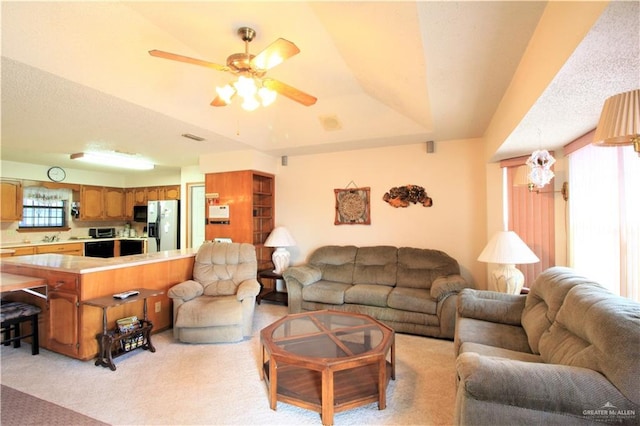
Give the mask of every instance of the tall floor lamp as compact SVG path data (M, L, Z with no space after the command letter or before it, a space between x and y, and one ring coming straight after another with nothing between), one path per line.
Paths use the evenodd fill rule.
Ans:
M500 231L493 236L479 256L478 261L498 264L498 267L492 271L490 283L490 290L494 290L506 293L516 294L520 293L524 284L524 274L514 266L517 264L538 263L539 259L521 239L514 231Z

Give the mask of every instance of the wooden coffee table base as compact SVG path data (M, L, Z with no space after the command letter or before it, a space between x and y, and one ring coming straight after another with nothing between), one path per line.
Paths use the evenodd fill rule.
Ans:
M377 365L369 365L349 370L343 370L335 373L333 379L333 387L327 385L326 407L322 403L322 372L307 369L293 366L287 366L278 368L277 378L278 382L277 396L270 401L271 409L275 409L278 401L284 402L320 413L324 424L329 425L333 424L333 414L378 401L378 407L381 411L386 408L386 388L392 375L392 367L390 362L386 362L386 383L378 389L378 370ZM269 362L264 367L264 377L268 387L270 385L269 372Z
M386 389L390 379L395 379L395 346L393 330L387 332L387 327L377 322L385 336L382 342L374 348L368 348L368 341L366 347L359 352L356 348L353 355L335 358L300 356L279 350L270 338L271 330L264 329L262 344L262 360L261 379L265 380L268 389L270 408L276 410L278 401L284 402L320 413L323 425L332 425L334 413L343 411L378 401L379 410L386 409ZM306 336L300 335L278 339L279 342L297 340L299 344L304 344ZM314 347L314 343L310 340L307 347ZM309 333L309 340L315 337L314 333ZM327 334L332 335L332 330L327 330ZM356 345L349 345L351 350Z

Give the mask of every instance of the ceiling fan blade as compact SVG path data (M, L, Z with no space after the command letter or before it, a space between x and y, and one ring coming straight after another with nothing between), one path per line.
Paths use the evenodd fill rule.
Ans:
M220 107L229 105L219 96L216 96L212 102L210 104L211 106Z
M310 106L316 103L317 98L299 90L293 87L274 79L267 78L263 80L263 85L268 88L280 94L306 106Z
M226 66L217 64L202 60L191 58L189 57L171 53L158 50L150 50L149 53L151 56L178 61L210 68L220 71L229 71L229 68Z
M294 43L282 38L279 38L255 56L251 61L251 65L258 70L268 70L283 62L285 60L299 53L300 50Z

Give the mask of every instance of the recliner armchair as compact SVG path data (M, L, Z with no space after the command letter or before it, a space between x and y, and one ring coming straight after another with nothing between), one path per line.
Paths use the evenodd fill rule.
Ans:
M175 338L183 342L192 343L212 343L241 341L244 337L251 336L255 301L261 287L256 279L257 271L256 251L253 245L245 243L227 243L205 242L199 249L196 255L192 279L175 285L169 290L168 295L173 301L173 333Z

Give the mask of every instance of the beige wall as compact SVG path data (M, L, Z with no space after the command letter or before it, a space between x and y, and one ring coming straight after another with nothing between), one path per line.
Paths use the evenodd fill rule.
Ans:
M276 174L276 225L287 226L298 246L291 248L292 264L299 264L305 261L310 252L322 245L331 244L375 245L382 244L436 249L444 251L459 261L464 277L484 287L486 266L475 260L486 243L485 228L486 221L484 165L482 159L483 146L481 140L463 140L436 143L435 153L427 155L425 144L421 144L324 154L288 157L288 166L279 165ZM334 225L335 203L334 189L347 187L352 181L360 187L371 187L371 225ZM406 208L393 208L381 199L391 187L408 184L423 186L434 201L433 207L427 208L417 204Z

